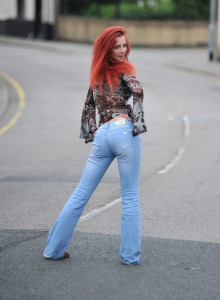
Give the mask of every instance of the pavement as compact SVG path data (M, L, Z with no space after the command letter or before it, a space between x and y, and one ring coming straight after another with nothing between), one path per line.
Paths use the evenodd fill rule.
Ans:
M154 300L168 300L172 299L185 300L219 300L220 291L219 262L219 243L181 240L176 238L157 238L145 236L142 240L142 251L143 257L140 266L124 266L120 264L118 253L120 242L120 236L115 234L101 234L76 231L73 237L74 241L69 248L71 254L70 259L54 262L38 258L44 246L49 231L29 229L1 229L0 234L1 249L0 296L1 300L28 299L55 300L61 299L80 300L89 299L100 300L104 299L115 300L127 299ZM167 66L174 69L180 69L186 72L193 72L215 78L220 78L220 64L216 62L208 62L208 48L135 48L136 60L140 65L143 59L149 64ZM65 53L80 51L82 45L66 42L31 40L0 36L0 45L10 45L18 49L19 47L36 49L50 52L54 51ZM6 112L11 93L9 83L0 75L0 119ZM39 177L29 178L30 182L39 180ZM12 176L11 183L15 186L17 181ZM137 52L146 53L138 58ZM157 187L152 186L155 196ZM17 202L12 202L18 211ZM168 184L162 188L168 189ZM158 195L162 192L159 188ZM19 177L21 184L23 179ZM8 185L7 178L5 184ZM39 192L37 187L36 194Z
M208 56L208 51L207 47L191 48L149 48L139 48L138 51L146 51L146 59L149 63L169 66L171 68L175 68L184 70L188 72L193 72L216 77L220 77L220 63L216 61L209 61ZM22 47L42 50L46 51L69 52L74 52L77 47L82 45L75 43L71 42L55 41L33 40L26 39L22 38L12 37L0 36L0 45L11 45L17 47ZM0 121L8 106L10 96L9 95L8 87L7 83L0 73Z
M1 268L0 278L2 285L1 290L2 300L27 299L52 300L105 300L153 300L219 300L219 277L218 258L219 244L183 241L168 239L159 239L147 237L142 238L142 250L143 258L139 266L127 266L120 264L118 256L118 249L120 242L120 237L116 235L95 234L76 232L74 236L74 246L69 246L71 258L60 261L52 261L39 259L39 253L43 248L48 232L29 230L9 230L3 234L5 239L1 240L4 252L4 263ZM8 277L3 274L10 274L10 282ZM18 279L21 273L23 278Z

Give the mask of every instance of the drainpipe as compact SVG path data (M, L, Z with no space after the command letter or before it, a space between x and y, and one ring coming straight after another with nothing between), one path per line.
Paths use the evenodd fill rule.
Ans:
M214 59L215 55L215 22L215 18L216 0L211 0L210 5L210 15L209 32L209 60L212 61Z
M216 53L217 51L216 58L219 63L220 61L220 0L218 0L217 16L217 49Z
M55 5L54 10L55 8L55 13L54 28L54 38L55 40L58 39L58 18L60 14L60 6L61 2L60 4L61 1L59 0L55 0Z

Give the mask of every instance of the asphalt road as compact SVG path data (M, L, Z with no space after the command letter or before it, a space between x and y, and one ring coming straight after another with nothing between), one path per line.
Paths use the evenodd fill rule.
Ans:
M78 44L15 42L8 41L0 44L0 78L0 213L1 247L0 299L115 299L165 300L174 299L220 299L220 189L219 185L220 165L220 65L206 63L206 49L133 49L130 58L135 65L145 93L144 107L148 133L142 135L142 166L140 188L140 197L142 216L142 258L140 266L122 266L119 257L121 204L119 178L116 161L110 167L98 188L91 198L78 225L69 249L71 259L60 261L45 261L42 256L48 232L63 206L78 183L91 147L79 139L79 132L81 113L88 87L91 46Z

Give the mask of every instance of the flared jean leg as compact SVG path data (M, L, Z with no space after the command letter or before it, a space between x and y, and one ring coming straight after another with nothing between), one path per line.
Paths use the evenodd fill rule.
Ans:
M52 259L59 259L63 257L64 253L68 247L72 238L74 230L81 215L86 204L97 186L102 178L108 167L111 163L114 157L111 155L104 157L94 154L93 148L90 154L85 168L81 179L77 187L65 205L59 216L53 226L48 236L46 248L44 252L44 257Z
M123 264L140 264L141 246L141 221L139 201L139 192L138 187L139 183L140 169L141 149L140 136L135 136L133 140L132 144L128 149L117 156L121 182L122 213L121 224L121 239L120 254Z
M76 189L65 205L49 234L46 248L44 252L44 256L53 259L58 259L62 258L64 253L68 247L70 242L76 225L80 217L87 202L114 158L117 157L121 184L122 211L121 226L121 237L120 256L124 264L139 264L141 252L141 225L138 188L140 171L141 145L140 136L133 137L132 132L133 124L129 120L118 122L111 122L103 125L97 130L91 151L81 179Z

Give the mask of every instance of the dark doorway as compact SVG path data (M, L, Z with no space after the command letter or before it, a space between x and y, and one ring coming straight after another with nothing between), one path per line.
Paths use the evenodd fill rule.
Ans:
M34 31L34 37L36 38L40 38L42 34L42 21L41 23L42 19L42 1L40 0L35 0L35 14Z

